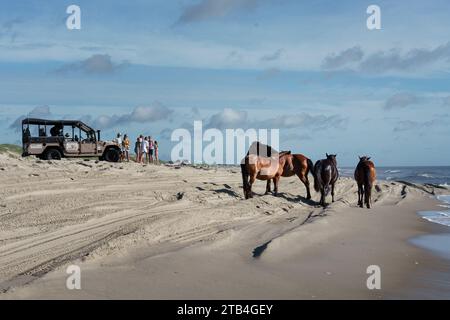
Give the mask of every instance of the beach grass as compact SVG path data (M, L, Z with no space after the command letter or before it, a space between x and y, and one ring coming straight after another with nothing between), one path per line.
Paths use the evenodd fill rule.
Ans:
M19 145L9 144L0 144L0 153L6 153L8 152L20 154L22 153L22 147L18 146Z

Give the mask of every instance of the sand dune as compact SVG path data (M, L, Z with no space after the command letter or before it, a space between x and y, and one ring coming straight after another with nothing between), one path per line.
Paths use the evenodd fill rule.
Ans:
M113 164L98 161L66 160L51 162L31 158L23 159L11 154L0 154L0 290L6 292L0 298L17 297L75 297L66 291L60 292L50 283L65 277L63 267L69 263L82 263L91 272L92 284L102 285L97 269L107 265L122 267L109 270L109 275L118 275L119 270L127 269L127 281L160 286L158 293L141 287L132 292L117 292L113 289L98 293L98 288L77 293L76 298L135 297L144 298L310 298L325 290L319 284L315 291L314 282L302 281L295 285L280 274L299 274L292 269L306 256L320 252L319 243L332 243L335 237L344 237L355 227L363 231L368 222L376 228L386 227L384 238L389 239L389 224L410 226L393 246L407 247L406 236L421 232L416 225L427 224L415 215L414 210L437 204L429 197L435 193L442 193L446 190L394 182L378 181L373 197L375 210L356 209L357 189L352 179L342 177L337 185L336 202L324 209L303 197L306 193L303 185L295 178L281 179L280 196L264 195L265 183L258 182L254 191L259 195L250 200L243 200L239 168L209 167L190 167L144 166L133 163ZM226 281L218 281L217 291L189 283L190 276L178 282L167 272L182 265L192 271L191 278L197 276L200 282L217 277L219 270ZM272 290L270 294L259 294L258 283L263 277ZM146 271L137 272L135 267L147 260ZM350 290L349 297L358 297L362 294ZM397 213L398 221L389 217ZM379 213L375 220L367 218ZM317 270L325 267L317 262ZM314 200L318 200L320 195L314 194Z

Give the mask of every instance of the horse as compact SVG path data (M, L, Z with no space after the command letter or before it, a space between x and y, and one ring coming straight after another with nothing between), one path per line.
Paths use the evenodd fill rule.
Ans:
M326 207L325 199L329 192L331 187L332 202L334 202L334 196L335 184L339 177L339 172L338 172L336 159L337 155L329 154L331 155L326 154L326 159L319 160L315 163L313 172L314 180L314 187L315 191L321 193L320 205Z
M245 199L253 198L252 186L256 179L261 180L267 180L266 195L269 191L270 187L270 181L273 180L275 185L274 194L277 196L279 180L283 172L287 160L287 156L291 155L291 151L285 151L279 152L272 148L259 142L256 142L252 144L245 158L241 162L241 170L243 182L243 187Z
M310 184L308 177L308 174L313 171L313 163L310 159L305 156L301 154L291 154L287 156L281 177L291 177L296 174L298 177L306 187L307 195L307 199L309 200L311 199ZM266 193L270 193L270 180L267 182Z
M370 161L370 157L364 156L359 158L359 162L355 170L354 176L358 186L358 204L362 209L364 206L364 201L368 209L371 207L372 200L371 199L372 187L376 178L376 171L374 163Z

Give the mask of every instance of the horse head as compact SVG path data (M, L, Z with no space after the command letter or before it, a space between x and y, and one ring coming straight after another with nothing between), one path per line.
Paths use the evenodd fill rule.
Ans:
M337 154L330 154L326 153L327 160L329 160L335 164L335 166L337 162L336 160Z

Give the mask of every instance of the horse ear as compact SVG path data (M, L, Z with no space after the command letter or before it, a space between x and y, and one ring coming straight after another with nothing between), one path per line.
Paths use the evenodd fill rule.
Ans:
M370 160L371 158L372 157L368 157L367 160Z
M326 155L327 158L329 156L327 152Z
M361 160L361 156L358 155L359 160Z

